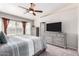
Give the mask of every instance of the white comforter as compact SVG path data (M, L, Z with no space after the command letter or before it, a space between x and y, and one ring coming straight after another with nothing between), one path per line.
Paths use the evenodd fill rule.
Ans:
M19 35L21 36L9 36L9 39L7 39L8 41L8 43L4 45L1 45L0 48L0 55L6 56L4 55L13 56L31 56L38 52L39 51L45 48L46 48L43 42L39 37L31 36L23 35Z
M15 36L16 38L20 38L19 39L24 41L27 42L28 46L28 49L27 47L29 54L28 52L29 56L35 55L34 54L34 46L33 41L27 38L24 38L20 36Z
M30 48L30 50L33 49L34 48L34 53L34 54L43 49L43 46L42 39L39 38L41 37L31 36L22 35L20 36L16 36L19 38L24 38L26 41L26 38L33 41L33 45L35 46L32 48ZM31 53L31 52L30 51L30 53ZM32 50L32 51L33 51L33 50Z
M26 42L22 40L18 39L14 37L10 37L6 40L8 41L7 44L4 44L0 45L0 56L28 56L29 54L29 53L28 50L29 52L28 47L29 49L28 41ZM30 43L30 42L29 41L29 43Z
M25 41L27 41L28 39L28 41L32 40L32 41L31 45L29 42L29 52L30 54L28 55L33 55L37 53L38 51L43 50L44 46L43 47L42 39L39 38L41 37L32 36L22 35L24 36L20 35L22 36L16 36L16 37L21 39ZM33 50L34 50L34 51L33 52Z

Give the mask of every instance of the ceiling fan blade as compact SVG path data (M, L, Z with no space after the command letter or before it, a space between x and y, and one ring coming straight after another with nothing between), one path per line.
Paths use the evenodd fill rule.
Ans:
M35 10L35 12L39 12L42 13L44 11L39 10Z
M24 9L28 10L30 10L26 8L21 6L17 6Z
M26 14L30 11L26 11L26 12L23 13Z
M37 14L33 13L34 16L37 16L35 15Z

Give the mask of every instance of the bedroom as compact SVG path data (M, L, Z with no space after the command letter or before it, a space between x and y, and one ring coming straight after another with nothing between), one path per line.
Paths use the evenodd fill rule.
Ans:
M77 30L78 28L78 22L77 24L78 20L77 18L78 16L78 11L79 13L78 8L79 10L78 4L72 3L35 3L35 8L36 10L40 10L44 12L40 13L42 12L38 13L40 12L34 12L37 14L33 14L34 11L32 10L31 12L27 12L28 9L26 10L25 8L29 8L29 5L32 3L11 3L13 4L6 3L2 3L4 4L0 4L0 31L2 31L5 35L3 36L8 36L7 38L7 43L8 41L10 42L8 43L3 45L0 51L1 53L0 55L4 55L8 56L6 55L15 56L23 56L36 55L40 53L44 56L62 56L64 55L71 56L75 55L76 57L78 54L78 33L79 31ZM61 28L62 26L61 30L62 28L61 32L56 32L56 33L52 31L47 31L46 28L47 28L46 24L54 23L58 23L56 22L60 22L62 23ZM45 51L43 52L45 53L41 53L41 52L46 49L49 49ZM50 50L54 50L53 52L48 51ZM24 46L26 48L21 48ZM48 43L53 43L51 44L47 44ZM26 51L27 51L27 53L23 52ZM13 54L12 52L13 50L14 52ZM55 51L55 49L56 49L58 50ZM15 51L16 51L18 52L15 53ZM11 40L11 39L15 39L13 40ZM65 33L66 35L63 34ZM18 51L19 48L19 53ZM57 54L52 54L55 53ZM10 43L11 45L9 45ZM28 50L27 48L28 46ZM9 51L10 49L11 51ZM61 37L62 36L64 37ZM10 39L10 40L9 40L8 39ZM46 42L47 40L47 43ZM11 43L12 41L12 44ZM70 52L67 52L68 51Z

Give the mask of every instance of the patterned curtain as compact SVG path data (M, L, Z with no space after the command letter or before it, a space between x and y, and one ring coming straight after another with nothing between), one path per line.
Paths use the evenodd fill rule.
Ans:
M27 22L22 21L23 31L24 36L26 33L26 24Z
M7 28L9 23L9 19L7 18L2 17L4 26L4 33L7 34Z

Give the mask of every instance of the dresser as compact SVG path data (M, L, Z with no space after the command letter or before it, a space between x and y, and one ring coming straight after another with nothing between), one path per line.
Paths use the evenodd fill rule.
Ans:
M49 44L61 47L66 48L67 45L66 34L61 32L56 32L50 31L46 31L46 24L47 23L44 22L40 23L40 36L44 38L42 39L45 39L47 44Z
M66 48L66 42L67 44L66 38L66 34L65 33L53 32L47 32L46 30L45 34L45 38L47 43L50 44L55 45L61 47Z

